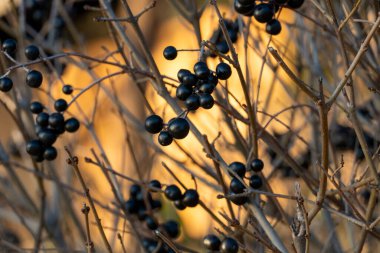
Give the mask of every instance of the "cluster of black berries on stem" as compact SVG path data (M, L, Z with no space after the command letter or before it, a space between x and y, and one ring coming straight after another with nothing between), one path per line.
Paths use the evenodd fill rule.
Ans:
M245 0L234 0L234 6L236 11L240 14L247 16L253 16L257 22L262 23L266 23L266 29L265 27L267 33L273 35L277 35L282 31L281 23L274 17L278 10L284 6L289 8L296 9L302 6L304 0L273 0L267 1Z
M63 114L69 106L65 99L57 99L54 103L55 112L49 113L44 109L48 109L43 104L38 101L34 101L30 103L29 109L32 114L35 115L35 133L37 138L27 141L26 148L27 153L37 162L41 162L45 160L51 161L57 158L57 150L53 145L56 141L58 137L67 131L71 133L75 132L79 129L80 125L79 121L74 117L65 119ZM41 72L34 70L28 70L25 82L31 88L38 88L42 85L43 79ZM11 58L16 50L17 45L15 40L11 39L7 39L2 44L2 50ZM38 47L34 45L30 45L26 47L24 52L27 59L32 61L37 59L40 55ZM7 76L0 77L0 91L5 92L9 92L13 86L13 80ZM73 90L72 86L66 84L63 89L64 94L71 94Z

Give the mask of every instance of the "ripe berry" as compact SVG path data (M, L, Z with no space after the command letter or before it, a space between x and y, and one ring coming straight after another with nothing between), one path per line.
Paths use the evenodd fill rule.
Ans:
M70 118L66 120L65 123L64 129L68 132L72 133L77 131L78 130L80 126L80 122L75 118Z
M249 4L242 4L241 1L237 0L235 0L234 3L234 7L236 11L237 12L243 15L247 15L251 14L255 6L255 4L253 2Z
M130 186L130 198L134 198L135 199L140 192L141 194L141 186L137 184L134 184Z
M44 161L44 159L43 155L40 155L36 156L31 156L33 160L34 161L38 163Z
M201 62L197 62L194 66L194 72L196 76L200 79L207 79L210 72L210 71L206 63L199 61Z
M2 44L2 50L7 53L10 54L14 53L16 49L16 45L17 45L15 40L13 39L6 39Z
M31 87L33 88L37 88L41 86L43 78L42 74L38 71L34 70L30 70L32 71L29 71L26 77L26 84Z
M180 233L179 225L176 221L170 220L163 224L163 228L170 238L174 239L178 237Z
M174 204L177 210L182 210L186 209L186 205L183 203L182 199L174 201Z
M36 118L36 122L39 126L44 127L46 127L49 123L49 114L45 113L46 112L42 112L38 114Z
M269 34L274 35L278 35L281 31L282 29L281 24L277 19L273 19L269 21L266 25L266 32Z
M284 4L289 0L274 0L275 3L280 5Z
M55 160L57 156L57 151L55 147L51 146L46 148L43 154L44 159L50 161Z
M147 227L151 230L156 230L158 227L158 223L156 219L154 217L150 216L146 216L145 220Z
M231 180L230 187L231 192L238 194L239 193L243 193L245 188L245 186L236 178L234 178Z
M186 69L180 69L177 74L177 77L180 82L183 82L183 79L185 75L188 75L192 73L188 70Z
M38 114L42 112L44 108L44 106L39 102L35 101L31 103L29 108L32 113L34 114Z
M183 197L182 201L185 206L190 207L195 207L199 202L199 195L197 191L193 189L187 189L183 195Z
M214 100L212 96L209 94L201 94L199 95L200 99L200 106L205 109L210 109L212 108L214 104Z
M192 88L183 84L182 84L178 86L176 90L176 97L181 100L183 101L187 99L192 93L193 92Z
M177 56L177 52L176 48L172 46L169 46L164 49L163 54L165 58L165 59L170 60L174 60Z
M190 126L187 120L182 118L175 118L169 122L168 129L169 133L175 138L177 139L181 139L185 138L188 134L190 130Z
M194 74L190 73L185 75L184 75L182 79L182 83L187 86L190 87L195 86L198 80L196 76Z
M304 0L289 0L287 3L287 5L289 8L296 9L301 7L304 2Z
M257 21L261 23L265 23L270 21L272 19L274 12L274 11L271 5L263 3L263 4L256 5L254 11L254 16Z
M253 171L258 172L262 171L263 167L264 169L264 164L262 160L258 159L255 159L251 162L250 167Z
M62 112L66 110L68 106L67 102L65 102L67 101L63 99L59 99L55 101L54 106L55 110L59 112Z
M233 44L234 43L237 41L238 37L238 33L232 29L228 29L228 34Z
M232 170L239 176L242 178L243 178L246 172L246 168L244 164L240 162L234 162L230 164L229 167ZM235 176L233 174L229 172L230 176L233 177Z
M217 78L216 74L212 73L208 76L207 82L215 85L215 87L218 83L218 76Z
M185 104L187 109L191 111L194 111L198 109L200 105L200 99L198 95L197 94L193 94L191 95L186 99Z
M62 92L67 95L69 95L73 93L73 89L72 85L67 84L62 87Z
M39 156L43 154L44 148L42 142L38 140L31 140L26 143L26 149L27 153L33 156Z
M46 146L51 146L56 141L57 137L53 130L49 129L43 129L45 130L41 130L38 134L38 139Z
M170 185L166 187L165 192L164 190L165 195L169 200L174 201L182 199L182 194L180 189L175 185Z
M7 77L2 77L4 78L0 78L0 91L5 92L7 92L11 90L13 86L13 82L12 79L11 79Z
M254 189L259 189L261 187L263 183L261 178L257 175L252 175L249 180L249 185Z
M167 131L163 130L165 131L161 131L158 136L158 140L159 144L163 146L167 146L171 144L173 140L173 138L171 134Z
M26 55L27 59L32 61L37 59L38 58L40 54L39 49L37 46L33 45L30 45L26 47L24 53L25 51L25 57Z
M216 44L216 48L220 53L225 54L229 52L229 48L227 43L224 39L223 41L221 41Z
M158 210L162 208L162 204L160 200L153 200L151 203L151 208L155 210Z
M161 117L157 115L152 115L148 117L147 116L145 123L145 129L150 133L154 134L158 133L162 130L163 126L163 121Z
M161 185L160 181L156 180L151 180L149 183L149 187L160 189L161 189L162 185ZM158 190L150 189L150 191L155 192Z
M211 94L214 90L215 89L215 85L211 83L206 83L202 84L199 88L199 89L202 93L206 93Z
M55 112L56 113L52 113L49 117L49 126L56 129L60 128L64 128L64 125L65 123L63 115L61 113Z
M130 214L136 214L138 210L138 203L135 199L131 199L127 201L126 200L124 207L126 211Z
M221 245L220 250L221 253L237 253L239 250L239 246L236 240L232 238L228 237L227 237L222 241Z
M226 80L231 76L232 72L231 67L226 63L222 62L218 64L216 68L216 72L218 79L222 80Z
M204 246L209 250L214 251L219 251L221 245L221 241L220 240L216 235L210 234L205 237L204 236L203 242Z

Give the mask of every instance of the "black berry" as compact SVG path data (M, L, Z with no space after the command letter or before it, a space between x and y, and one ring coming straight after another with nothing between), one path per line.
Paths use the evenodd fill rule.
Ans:
M176 118L172 120L169 122L168 129L169 133L175 138L177 139L181 139L185 138L188 134L190 129L190 126L187 120L182 118Z
M272 19L274 12L274 11L271 5L263 3L263 4L256 5L254 9L254 16L257 21L261 23L265 23L270 21Z
M185 101L186 108L191 111L194 111L198 109L200 105L200 99L198 95L197 94L193 94L189 96Z
M226 63L222 62L218 64L216 68L216 72L218 79L222 80L226 80L231 76L232 72L231 67Z
M151 230L156 230L158 227L158 223L156 219L154 217L150 216L146 216L145 220L147 227Z
M59 112L62 112L66 110L68 106L67 102L65 102L67 101L63 99L59 99L55 101L54 106L55 110Z
M273 19L269 21L266 25L266 32L269 34L274 35L278 35L281 31L282 29L281 24L277 19Z
M49 126L53 127L51 128L56 128L56 129L64 127L64 118L62 114L57 112L53 113L49 116Z
M56 141L57 137L53 130L49 129L43 129L45 130L41 130L38 134L38 139L46 146L51 146Z
M236 240L232 238L228 237L226 237L222 242L220 248L220 252L223 253L237 253L239 250L239 246Z
M170 60L174 60L177 56L177 52L176 48L172 46L169 46L164 49L163 54L165 58L165 59Z
M42 142L38 140L30 140L32 141L28 141L26 145L26 149L27 153L33 156L41 156L43 154L44 148Z
M209 82L202 84L199 88L199 89L202 93L206 93L210 94L214 91L215 87L215 85L211 83L207 83Z
M71 132L75 132L79 129L80 125L80 122L75 118L70 118L66 120L65 123L64 129L68 132L73 133Z
M180 200L178 200L174 201L174 204L177 210L185 210L186 208L186 206L183 202L181 198Z
M167 131L161 131L158 136L158 140L159 144L163 146L167 146L171 144L173 140L173 136Z
M145 129L150 133L154 134L158 133L162 130L163 126L163 121L161 117L157 115L152 115L148 117L147 116L145 123Z
M185 75L188 75L192 73L188 70L186 69L180 69L177 74L177 77L180 82L182 82Z
M151 180L149 183L149 187L160 189L161 189L162 185L161 185L160 181L156 180ZM158 190L150 189L150 191L155 192Z
M243 15L250 15L252 12L255 6L255 4L254 3L246 4L242 4L239 0L235 0L234 3L234 7L236 11L237 12Z
M221 241L220 240L216 235L210 234L205 237L204 236L203 242L204 246L209 250L214 251L219 251L221 245Z
M163 227L165 231L168 235L169 237L174 239L178 237L180 234L179 224L176 221L170 220L163 224Z
M2 50L5 52L9 54L13 54L15 52L17 44L15 40L13 39L6 39L2 44Z
M245 188L245 186L236 178L234 178L231 180L230 187L231 192L238 194L239 193L243 193Z
M11 79L7 77L2 77L4 78L0 78L0 91L5 92L7 92L11 90L13 86L13 82L12 79Z
M175 185L171 185L167 186L164 192L166 197L170 200L174 201L182 199L182 194L180 189Z
M188 74L187 74L183 77L182 82L185 85L189 87L195 86L198 80L196 76L194 74L190 73Z
M183 197L182 201L185 206L190 207L195 207L199 202L199 195L197 191L193 189L187 189L183 195Z
M26 84L31 87L33 88L37 88L41 86L43 78L42 74L38 71L34 70L30 70L32 71L29 71L26 77Z
M287 2L287 6L290 8L295 9L299 8L303 5L304 1L305 0L290 0Z
M57 151L55 147L51 146L46 148L43 154L44 159L50 161L55 160L57 156Z
M199 95L200 99L200 106L205 109L210 109L212 108L214 104L214 100L212 96L209 94L201 94Z
M229 167L232 170L240 177L243 178L246 172L246 168L244 164L240 162L234 162L230 164ZM230 176L233 177L235 176L233 174L229 172Z
M33 45L30 45L25 48L25 56L26 56L28 60L32 60L32 61L37 59L38 58L40 54L39 49L37 46Z
M193 91L192 88L183 84L182 84L178 86L176 90L176 97L181 100L184 101L191 95Z
M39 102L35 101L31 103L29 108L32 113L34 114L38 114L42 112L44 108L44 106Z
M210 71L206 63L199 61L201 62L197 62L194 66L194 72L196 76L200 79L207 79L209 75Z
M249 185L254 189L259 189L263 184L262 179L257 175L252 175L249 180Z
M45 113L46 112L42 112L38 114L36 118L36 122L39 126L44 127L48 126L49 122L49 114Z
M72 85L67 84L62 87L62 92L67 95L68 95L72 94L74 89L73 89Z
M253 171L258 172L262 171L264 167L264 164L262 160L258 159L255 159L251 162L250 167Z

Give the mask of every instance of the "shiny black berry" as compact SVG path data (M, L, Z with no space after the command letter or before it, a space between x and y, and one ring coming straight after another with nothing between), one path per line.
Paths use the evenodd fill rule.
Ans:
M210 73L210 71L206 63L201 61L199 62L197 62L194 66L194 72L196 76L200 79L207 79Z
M26 150L29 155L36 156L40 156L42 155L44 151L44 147L41 141L37 140L31 140L26 143Z
M238 194L239 193L243 193L245 189L245 186L236 178L234 178L231 180L230 187L231 192Z
M213 251L219 251L221 245L221 241L220 240L216 235L210 234L206 236L205 236L203 240L203 244L206 248L207 249Z
M145 220L146 224L147 227L151 230L155 230L157 229L159 224L158 223L156 219L154 217L150 216L146 216Z
M136 214L138 210L138 203L135 199L131 199L127 201L126 200L124 207L126 211L130 214Z
M182 84L178 86L176 90L176 97L180 100L184 101L192 94L193 90L192 88L183 84Z
M130 198L136 199L139 194L140 194L142 189L141 190L141 186L137 184L132 184L134 185L131 185L129 190L130 192Z
M194 74L190 73L188 74L186 74L182 79L182 83L187 86L190 87L195 86L197 83L198 79Z
M252 175L249 180L249 185L254 189L259 189L263 184L262 179L257 175Z
M237 253L239 250L239 246L236 240L232 238L228 237L226 237L222 242L220 248L220 252L223 253Z
M213 107L214 103L214 98L209 94L199 94L200 100L200 106L205 109L211 109Z
M75 118L70 118L66 120L65 123L64 129L68 132L72 133L77 131L78 130L80 126L80 122Z
M165 192L164 190L165 195L169 200L174 201L182 199L182 194L180 189L175 185L170 185L166 187Z
M32 60L32 61L37 59L38 58L40 54L39 49L37 46L33 45L30 45L26 47L24 53L25 51L25 55L28 60Z
M200 105L200 99L198 95L196 94L191 94L185 101L186 108L191 111L194 111L198 109Z
M234 3L234 7L236 11L237 12L243 15L250 15L252 12L255 6L255 4L253 2L249 4L242 4L241 1L237 0L235 0Z
M6 39L2 44L2 50L5 52L9 54L13 54L15 52L17 44L15 40L13 39Z
M59 112L63 112L64 111L68 108L68 104L67 104L66 100L62 99L59 99L55 101L54 106L55 110Z
M264 167L264 164L262 160L260 159L255 159L251 162L250 167L253 171L258 172L262 171Z
M188 134L190 130L190 125L186 119L180 118L175 118L169 122L168 129L169 133L176 139L181 139L185 138Z
M156 180L151 180L148 185L148 186L152 188L161 189L162 185L161 185L160 181ZM150 189L150 191L155 192L158 190Z
M154 134L158 133L162 130L163 126L163 121L161 117L157 115L152 115L148 117L147 116L145 123L145 129L150 133Z
M180 200L178 200L174 201L174 204L177 210L185 210L186 208L186 206L183 202L181 198Z
M183 81L184 76L191 74L191 72L189 70L185 69L180 69L177 74L177 77L180 82L184 82Z
M28 72L26 78L26 83L29 87L36 88L40 87L42 83L43 78L42 74L38 71L34 70L32 70Z
M173 140L173 136L167 131L163 130L165 131L161 131L158 136L158 140L159 144L163 146L167 146L171 144Z
M176 48L172 46L169 46L164 49L163 54L165 58L165 59L170 60L174 60L177 56L177 52Z
M13 86L13 82L12 79L11 79L7 77L2 77L4 78L0 78L0 91L5 92L7 92L11 90Z
M227 43L224 39L223 41L221 41L216 44L216 48L218 51L219 52L223 54L225 54L229 52L229 48Z
M281 24L277 19L273 19L269 21L266 25L266 32L269 34L274 35L278 35L281 31L282 29Z
M46 146L50 146L55 143L56 139L57 139L57 135L56 134L53 130L49 129L43 129L45 130L41 130L38 134L38 139Z
M254 11L254 16L257 21L261 23L265 23L270 21L272 19L274 12L274 11L273 7L269 4L267 4L263 3L263 4L256 5Z
M287 3L287 7L294 9L300 8L303 5L304 1L305 0L289 0Z
M199 195L197 191L193 189L187 189L183 195L182 201L185 206L190 207L194 207L198 205L199 203Z
M43 154L44 159L48 161L51 161L56 159L57 155L57 151L55 147L51 146L46 148Z
M169 220L163 224L163 228L170 238L175 239L180 235L180 231L178 222L171 220Z
M31 103L29 108L32 113L34 114L38 114L42 112L44 108L44 106L39 102L35 101Z
M218 64L216 68L216 72L218 79L222 80L226 80L231 76L232 72L231 67L226 63L222 62Z
M61 113L55 112L56 113L52 113L49 117L49 126L50 126L57 129L59 128L63 128L65 123L63 115Z
M72 85L67 84L62 87L62 92L67 95L69 95L73 93L73 89L74 90Z
M38 114L36 118L36 122L39 126L44 127L48 126L49 122L49 114L45 113L46 112L42 112Z
M230 164L229 167L232 170L240 177L243 178L246 172L246 168L244 164L240 162L234 162ZM230 176L233 177L235 176L233 174L229 172Z
M199 88L199 91L203 92L201 93L206 93L210 94L214 91L215 87L215 85L211 83L205 82L207 83L202 84Z

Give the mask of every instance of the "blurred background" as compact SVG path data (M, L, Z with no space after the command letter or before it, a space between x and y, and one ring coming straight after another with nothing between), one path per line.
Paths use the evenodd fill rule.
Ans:
M167 122L176 115L166 101L158 95L146 77L123 74L105 80L83 93L65 114L76 116L82 123L79 133L64 135L57 143L58 157L54 162L45 162L41 165L47 197L45 217L46 226L52 229L43 232L43 248L66 252L77 250L85 252L84 216L81 212L82 205L87 202L80 185L71 167L66 164L65 145L79 158L79 165L88 187L97 203L97 209L108 238L115 252L122 252L116 233L121 233L127 252L140 252L118 207L108 182L99 167L85 162L85 157L93 158L91 149L101 156L112 169L136 180L147 182L156 178L166 185L177 183L162 165L163 161L187 187L194 188L194 176L201 199L218 217L227 212L226 202L216 197L222 190L216 179L204 171L215 170L203 147L193 134L164 148L157 145L157 136L149 134L143 130L144 119L151 114L146 103ZM232 1L217 1L225 19L239 20L242 30L250 27L247 39L241 31L235 46L256 106L258 122L277 140L306 173L317 178L320 154L318 116L315 112L315 104L298 89L267 51L267 45L274 47L298 76L318 90L318 78L323 77L326 96L331 94L346 69L333 28L318 11L316 5L306 1L300 10L282 9L279 18L282 24L282 32L277 36L270 36L265 31L265 26L235 12ZM33 235L38 230L39 220L19 186L20 183L33 203L39 203L40 193L32 163L25 151L25 136L34 136L34 121L28 110L30 102L38 99L51 111L55 99L63 98L69 101L96 80L109 74L119 71L118 67L94 62L80 57L64 57L32 65L44 74L43 88L31 91L25 87L25 71L22 67L10 73L15 87L11 94L0 93L0 181L0 237L22 248L31 249L35 243ZM12 65L27 62L23 52L25 45L36 44L45 58L64 52L77 52L95 58L124 63L122 54L116 53L115 32L108 30L110 22L97 22L93 18L105 16L104 11L95 0L23 0L15 1L1 0L0 5L0 39L13 38L17 40L16 64L1 56L1 76ZM199 56L199 51L180 51L174 61L165 60L162 53L169 44L179 49L200 49L199 42L192 24L178 11L175 1L160 0L139 19L139 24L161 74L175 79L180 68L192 69ZM248 137L247 125L233 119L218 105L209 110L200 110L187 116L201 132L205 134L228 164L237 161L247 164L252 155L245 141ZM333 171L344 162L344 167L337 172L342 183L350 184L366 176L366 164L352 127L342 107L346 106L344 98L339 96L337 107L333 107L329 115L330 137L330 165ZM372 155L376 152L380 138L378 132L378 93L369 91L368 87L379 88L379 37L377 33L353 78L358 115L365 131L365 137ZM181 226L181 236L175 241L198 252L206 252L202 247L202 237L220 227L202 207L179 210L160 193L153 193L153 197L162 201L162 208L156 217L161 221L176 220ZM318 215L311 228L311 252L353 252L360 228L339 216L323 211ZM265 165L263 172L273 191L279 194L294 195L294 183L299 181L305 199L315 200L302 180L265 141L259 139L259 154ZM221 103L225 100L227 86L229 103L239 113L245 116L244 97L237 74L234 70L232 77L217 89L215 99ZM201 40L209 40L218 28L218 20L214 9L205 1L177 1L191 7L191 2L203 11L199 22ZM291 249L291 234L287 223L283 221L273 203L266 196L260 196L263 210L287 246ZM348 21L343 37L352 48L347 49L351 60L370 28L366 23ZM353 18L375 21L378 3L363 1ZM364 209L370 195L367 184L353 192L350 196L360 203L359 209ZM97 252L105 252L93 217L90 212L90 227ZM353 0L336 3L337 16L343 19L353 7ZM128 1L134 15L151 6L152 0L133 1ZM122 28L141 54L142 49L130 23L124 22ZM289 217L295 217L295 201L278 198L280 204ZM380 242L369 235L363 252L376 252ZM116 17L126 17L121 1L111 1ZM130 181L117 178L123 196L128 199ZM240 221L247 221L249 215L243 208L235 206L234 211ZM247 240L246 245L252 246L252 252L264 252L258 242ZM63 84L71 84L75 89L71 97L62 93ZM167 79L169 93L175 98L175 81ZM214 71L220 59L208 59L208 67ZM124 54L130 59L134 54L126 45L122 45ZM137 222L137 229L145 233L146 228ZM324 1L315 1L325 9ZM131 66L137 66L135 60L130 61ZM306 204L307 211L314 206Z

